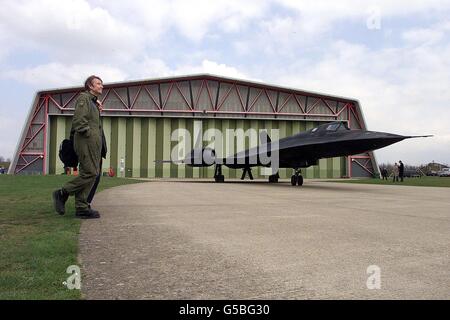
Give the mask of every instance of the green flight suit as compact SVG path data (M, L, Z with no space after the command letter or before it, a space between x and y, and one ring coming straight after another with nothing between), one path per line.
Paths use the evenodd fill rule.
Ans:
M98 174L100 169L100 165L102 145L102 131L100 119L100 113L95 102L96 97L87 91L80 94L76 102L75 110L72 122L72 128L74 131L74 149L78 157L79 163L79 172L78 176L64 185L62 190L71 195L75 195L75 203L76 211L84 211L88 209L87 198Z

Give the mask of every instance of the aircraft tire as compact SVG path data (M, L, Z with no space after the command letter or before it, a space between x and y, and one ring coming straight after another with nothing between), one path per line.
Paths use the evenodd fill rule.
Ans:
M215 177L215 182L221 183L224 182L224 175L219 175Z
M291 185L294 186L296 185L298 180L297 177L298 176L292 175L291 178Z
M276 183L278 182L278 178L277 175L272 175L270 176L269 177L269 183Z
M298 184L298 186L302 186L303 184L303 176L299 175L301 176L298 176L297 186Z

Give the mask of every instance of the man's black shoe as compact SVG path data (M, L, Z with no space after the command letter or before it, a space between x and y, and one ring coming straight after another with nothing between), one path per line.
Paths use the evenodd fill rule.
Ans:
M94 210L89 208L89 209L81 211L76 211L75 217L82 219L91 219L100 218L100 215L98 211Z
M63 215L65 214L65 202L67 201L68 197L68 195L64 193L60 188L59 190L55 190L52 195L53 199L54 205L55 210L58 214Z

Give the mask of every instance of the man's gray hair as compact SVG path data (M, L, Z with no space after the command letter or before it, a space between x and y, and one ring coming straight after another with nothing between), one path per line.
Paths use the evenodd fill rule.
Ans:
M89 85L91 85L94 79L98 79L99 80L103 83L103 80L99 77L95 75L92 75L88 77L85 81L84 86L86 90L90 90Z

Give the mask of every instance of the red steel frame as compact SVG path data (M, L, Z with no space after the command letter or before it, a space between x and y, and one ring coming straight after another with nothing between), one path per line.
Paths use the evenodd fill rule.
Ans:
M162 116L174 113L189 115L202 114L226 117L231 114L240 115L248 118L271 115L274 119L286 116L295 116L300 119L315 121L317 117L335 120L343 115L348 122L350 128L365 129L365 123L362 117L362 112L357 101L349 99L290 89L251 82L208 75L200 75L174 78L122 83L105 85L103 99L104 104L103 115L122 113L129 116L135 113L144 114L151 116ZM43 159L42 173L46 175L47 143L49 108L50 102L58 109L59 113L52 112L51 114L73 114L74 109L67 106L71 103L83 89L79 88L73 88L40 92L33 108L33 113L26 127L25 136L21 140L15 156L13 173L20 173L39 159ZM369 154L348 157L347 176L352 177L352 162L361 167L372 176L377 169L373 155ZM188 109L181 109L172 110L166 109L167 104L175 90L180 94ZM180 82L188 82L190 87L192 81L201 81L200 89L195 96L190 89L190 97L186 96L180 88ZM135 106L141 94L147 94L157 108L154 109L136 109ZM233 91L237 93L239 104L239 110L229 111L221 109ZM43 132L43 141L40 152L26 152L26 148L37 136L41 132ZM160 91L158 98L148 90L147 85L154 85L169 84L169 88L164 98ZM220 92L217 92L217 98L215 103L209 81L214 81L218 83L218 90L222 90L221 85L225 84L230 85L219 101ZM268 112L251 111L262 96L266 97L269 102ZM135 97L124 100L116 90L126 88L128 93L131 87L138 89ZM256 96L250 101L248 96L246 104L238 87L238 85L247 89L248 95L250 90L257 90ZM108 98L112 93L121 103L121 109L108 108ZM200 98L205 89L211 110L202 109L199 103ZM287 105L290 100L298 107L298 112L283 112L283 108ZM72 93L69 99L63 103L56 101L53 95ZM315 100L308 105L300 103L299 96ZM321 102L328 112L313 112ZM35 121L37 115L41 112L44 107L44 122ZM278 98L280 93L289 95L283 103L279 104ZM270 98L269 90L277 94L277 102ZM39 125L38 130L32 134L31 127ZM334 110L327 101L337 103ZM33 158L27 160L24 156Z
M18 154L18 159L16 160L16 164L14 172L15 174L19 173L40 159L44 160L47 154L47 136L48 114L48 98L41 96L38 100L32 114L31 120L26 130L26 134L20 147ZM43 144L41 152L27 152L26 149L30 144L37 136L37 135L43 131ZM36 121L36 118L43 108L44 110L44 122ZM32 132L31 127L38 125L39 127L36 132ZM43 160L43 167L42 171L45 175L46 171L46 164ZM33 157L29 160L24 157Z

